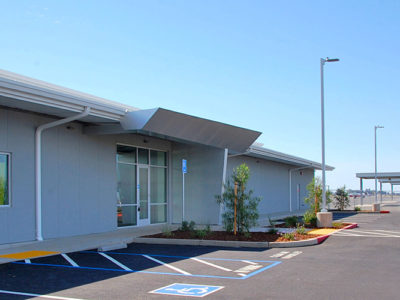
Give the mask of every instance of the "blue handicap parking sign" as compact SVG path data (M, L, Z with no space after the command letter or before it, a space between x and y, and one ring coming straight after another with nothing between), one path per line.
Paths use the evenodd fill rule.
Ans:
M182 160L182 173L187 173L187 160L183 159Z
M198 297L202 297L206 296L223 288L223 286L213 286L205 285L189 284L185 284L175 283L170 285L169 285L150 292L151 293L169 295L174 295Z

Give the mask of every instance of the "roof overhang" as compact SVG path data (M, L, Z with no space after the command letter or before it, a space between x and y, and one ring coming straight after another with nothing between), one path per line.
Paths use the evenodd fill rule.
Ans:
M243 153L243 155L267 160L274 161L291 165L301 168L301 167L319 170L323 169L320 163L312 161L302 158L290 155L269 149L262 147L252 145L247 152ZM325 170L330 171L334 170L334 167L327 165Z
M124 116L127 111L135 110L136 108L131 107L112 101L45 82L3 70L0 70L0 106L34 112L63 118L68 117L77 113L83 111L84 107L90 107L91 111L90 115L81 120L91 123L117 122Z
M400 179L400 172L378 172L380 173L376 173L376 178L379 179L385 179L389 180L394 179ZM371 172L373 173L356 173L356 177L362 179L375 179L375 173Z
M251 130L230 125L210 120L189 115L161 108L156 108L152 109L128 112L121 120L121 125L124 131L131 132L135 132L164 138L174 140L187 142L222 148L227 148L232 151L241 152L246 151L249 147L261 134L261 132Z

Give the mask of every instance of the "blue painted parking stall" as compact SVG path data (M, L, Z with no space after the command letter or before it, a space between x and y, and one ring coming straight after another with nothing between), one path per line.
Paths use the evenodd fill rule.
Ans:
M14 264L27 264L33 266L42 266L103 271L108 271L134 273L141 273L165 275L210 278L216 278L244 280L278 265L282 262L280 261L235 259L206 257L198 256L194 257L153 254L139 253L130 253L112 252L82 251L77 252L14 262Z

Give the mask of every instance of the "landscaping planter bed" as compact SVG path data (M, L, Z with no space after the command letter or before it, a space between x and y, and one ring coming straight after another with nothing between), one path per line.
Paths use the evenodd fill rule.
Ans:
M185 231L173 231L168 235L161 233L153 235L145 236L142 238L151 238L174 239L182 239L207 240L230 241L235 241L258 242L280 242L293 241L289 239L285 239L283 235L278 234L274 234L266 232L251 232L250 236L240 235L239 234L235 236L233 233L228 233L224 231L214 231L210 232L206 237L200 238L195 235L191 232ZM294 241L307 240L321 236L322 235L310 234L302 234L294 233Z

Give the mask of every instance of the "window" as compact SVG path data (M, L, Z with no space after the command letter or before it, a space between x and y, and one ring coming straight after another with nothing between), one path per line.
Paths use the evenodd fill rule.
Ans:
M0 153L0 206L8 206L10 201L9 196L9 160L10 154Z
M117 144L117 178L118 182L117 197L117 206L118 226L140 226L150 224L163 223L167 222L167 152L131 146Z

